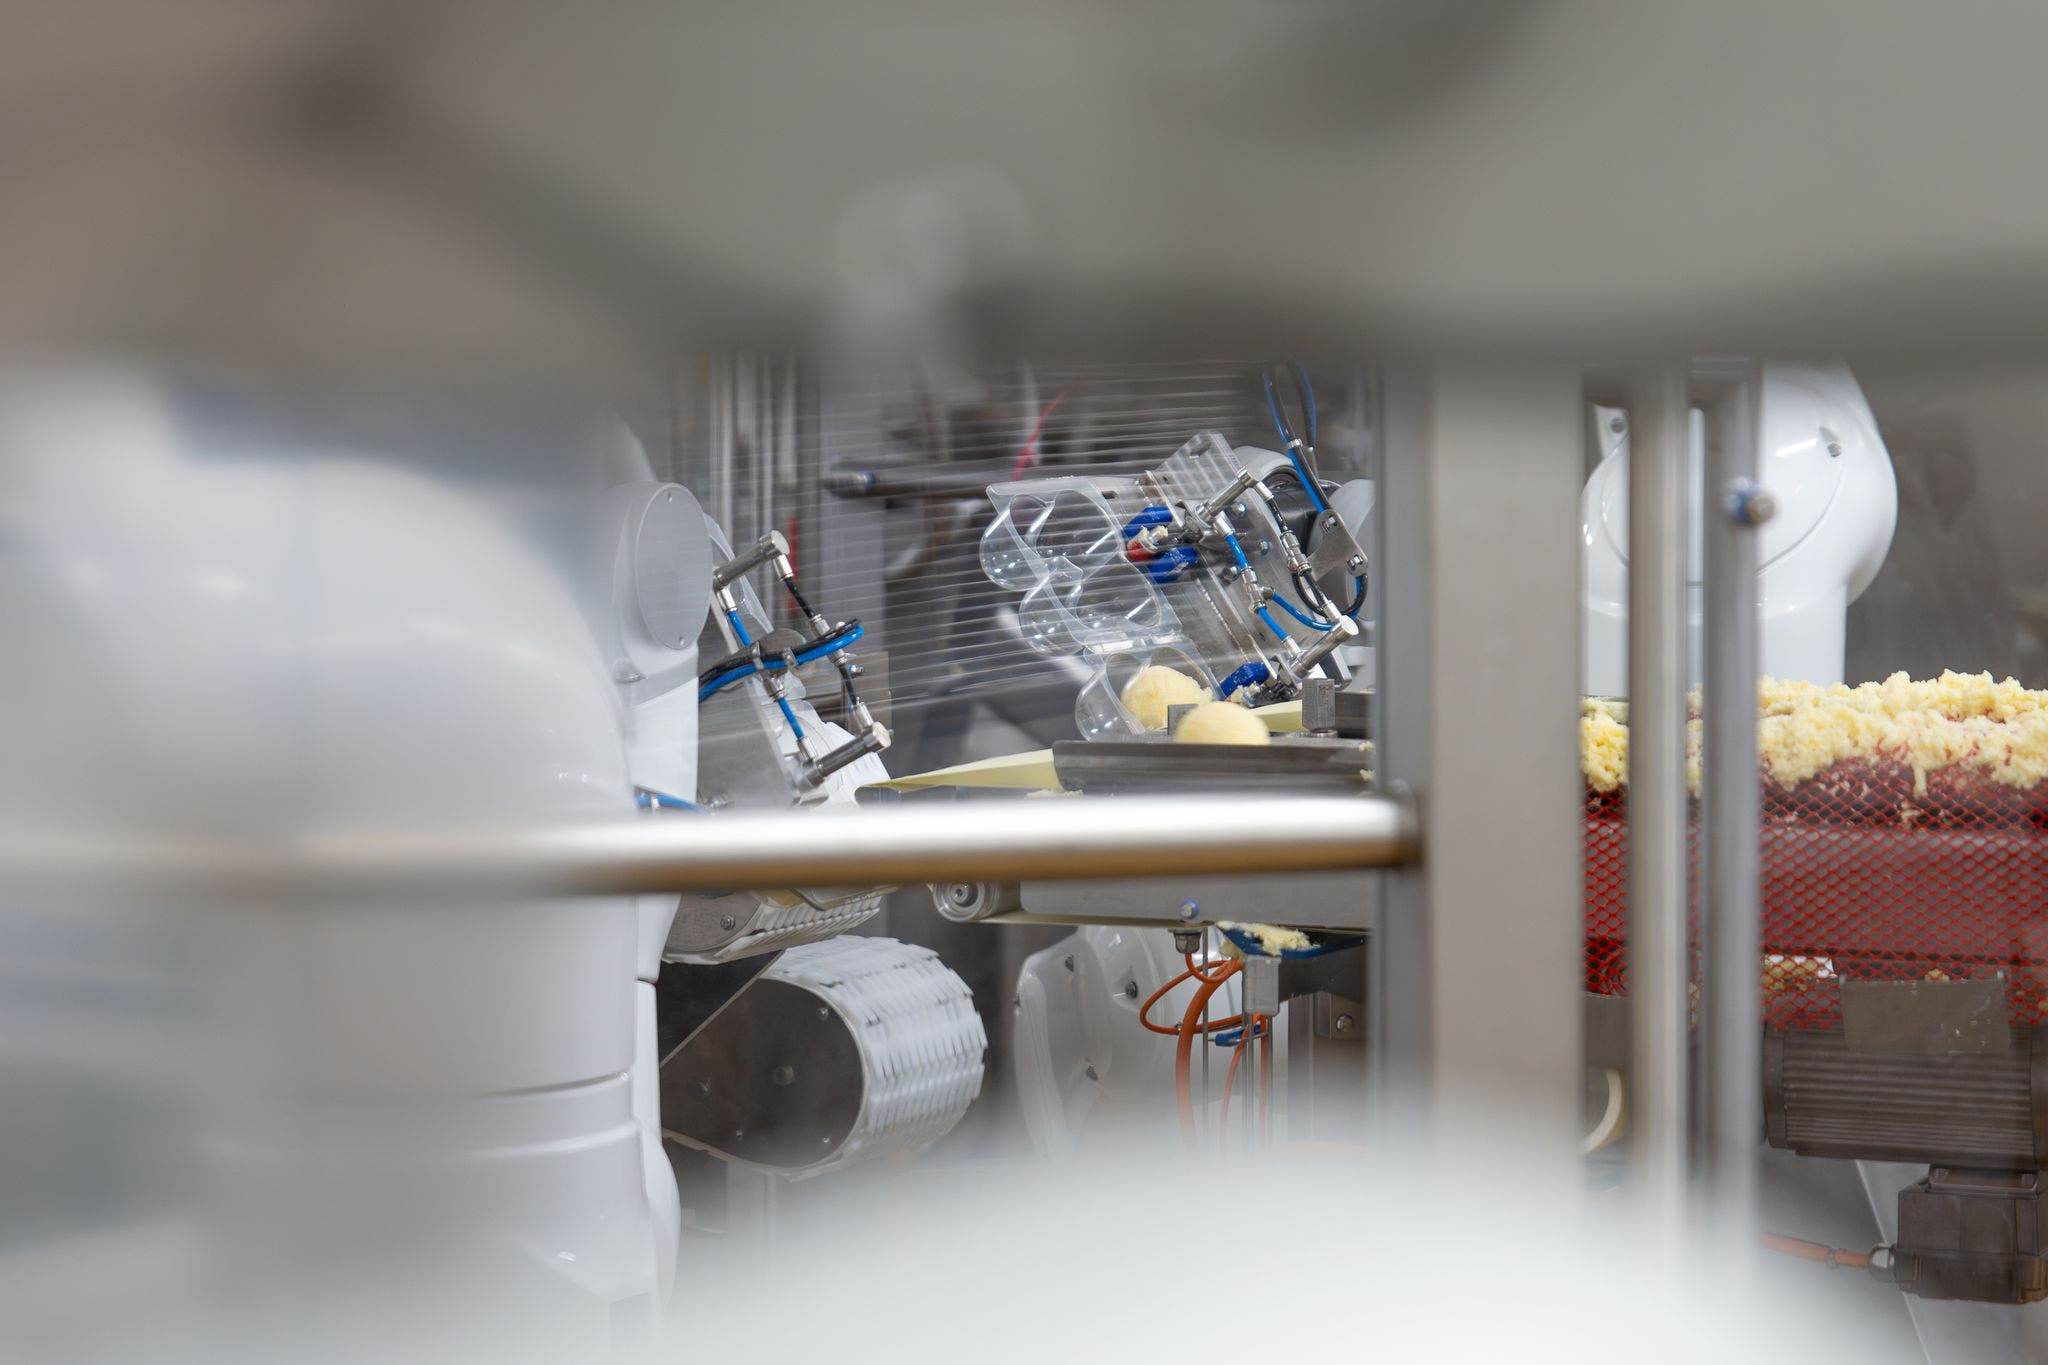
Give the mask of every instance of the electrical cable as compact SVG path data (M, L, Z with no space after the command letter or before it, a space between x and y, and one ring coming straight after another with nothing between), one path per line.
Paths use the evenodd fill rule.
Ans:
M1365 578L1361 575L1354 575L1354 581L1356 592L1353 600L1344 610L1343 614L1354 619L1365 603L1367 592L1367 586Z
M1262 1110L1261 1127L1264 1138L1270 1139L1270 1092L1272 1061L1272 1031L1270 1018L1256 1014L1253 1018L1253 1037L1259 1043L1261 1059L1258 1102ZM1244 1054L1246 1040L1241 1037L1233 1049L1231 1062L1226 1071L1218 1117L1218 1151L1227 1150L1229 1105L1238 1065Z
M1764 1249L1812 1262L1826 1264L1829 1268L1870 1269L1871 1254L1833 1248L1826 1244L1774 1234L1766 1233L1761 1235L1760 1242Z
M1191 1148L1199 1141L1193 1105L1191 1063L1194 1039L1203 1026L1202 1015L1210 998L1242 970L1241 963L1232 963L1219 979L1208 981L1199 986L1184 1013L1177 1035L1175 1054L1176 1100L1184 1139ZM1224 1021L1216 1021L1210 1027L1221 1025ZM1240 1022L1234 1018L1229 1023Z
M1151 1008L1176 987L1190 980L1195 980L1207 984L1221 985L1239 970L1238 964L1231 963L1226 969L1214 976L1207 975L1192 966L1165 983L1141 1004L1138 1021L1149 1031L1166 1036L1179 1036L1181 1029L1155 1023L1148 1018ZM1240 1017L1232 1016L1226 1019L1212 1021L1205 1026L1207 1032L1212 1033L1241 1025ZM1205 1027L1198 1027L1196 1032L1203 1032Z
M1318 443L1318 432L1317 411L1312 384L1304 367L1297 361L1291 361L1291 367L1302 397L1306 418L1308 446L1312 448Z
M1331 625L1308 617L1283 596L1276 593L1272 601L1290 616L1307 628L1323 632L1333 629Z
M787 671L787 663L779 657L762 658L757 666L750 655L740 654L720 662L700 677L700 701L736 682L765 670L771 672ZM847 622L828 635L798 651L793 656L798 667L844 650L863 637L864 631L858 622Z

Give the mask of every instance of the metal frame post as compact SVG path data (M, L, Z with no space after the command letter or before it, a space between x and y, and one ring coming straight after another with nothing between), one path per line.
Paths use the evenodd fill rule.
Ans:
M1631 1190L1654 1236L1673 1249L1684 1225L1687 1181L1689 985L1686 737L1686 682L1690 377L1686 366L1666 363L1640 372L1630 382L1629 539L1629 782L1628 789L1629 909L1626 933L1628 986L1632 1002L1633 1062L1630 1078Z
M1375 1114L1391 1138L1513 1141L1515 1152L1564 1191L1575 1187L1582 1064L1580 991L1584 938L1581 797L1576 731L1580 663L1578 505L1583 463L1583 379L1575 367L1545 364L1445 363L1388 372L1379 507L1379 699L1374 731L1383 781L1410 789L1422 809L1422 867L1384 877L1380 928L1371 950Z
M1704 528L1705 542L1702 789L1703 824L1701 1070L1702 1197L1711 1215L1708 1231L1747 1254L1761 1232L1757 1166L1762 1125L1758 761L1755 736L1760 648L1757 529L1774 511L1770 496L1756 485L1761 445L1761 367L1750 362L1702 368L1695 387L1705 409Z

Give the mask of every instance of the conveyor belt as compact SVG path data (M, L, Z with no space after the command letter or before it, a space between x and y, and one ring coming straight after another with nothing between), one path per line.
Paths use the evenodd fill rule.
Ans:
M2003 978L2012 1021L2023 1027L2048 1022L2048 790L2019 788L1961 773L1935 773L1919 786L1905 765L1844 764L1790 790L1765 779L1761 851L1765 1019L1784 1028L1836 1027L1840 1020L1840 982ZM1584 816L1587 932L1586 988L1598 994L1624 993L1627 897L1627 828L1624 795L1588 791ZM1693 892L1698 894L1698 828L1696 812L1692 838Z

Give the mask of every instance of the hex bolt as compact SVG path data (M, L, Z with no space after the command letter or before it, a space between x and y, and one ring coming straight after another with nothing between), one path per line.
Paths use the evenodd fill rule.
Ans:
M1173 934L1173 942L1176 953L1189 956L1201 947L1201 935L1199 931L1185 930L1175 930Z

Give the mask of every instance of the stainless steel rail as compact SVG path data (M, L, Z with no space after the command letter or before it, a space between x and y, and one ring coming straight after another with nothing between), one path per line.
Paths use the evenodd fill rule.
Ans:
M1630 640L1629 645L1629 912L1627 928L1627 972L1633 1013L1634 1061L1631 1075L1632 1189L1659 1236L1676 1239L1683 1224L1687 1192L1689 973L1687 933L1686 617L1687 517L1690 394L1688 368L1673 363L1638 374L1631 391L1629 489Z
M1759 967L1761 957L1757 700L1760 663L1757 529L1774 513L1769 494L1756 485L1761 446L1761 367L1747 363L1706 367L1694 380L1706 417L1704 492L1705 574L1702 790L1703 838L1701 1044L1701 1148L1705 1203L1727 1252L1744 1252L1756 1245L1761 1228L1757 1134L1763 1126Z
M1106 799L916 803L832 813L671 814L535 828L311 832L287 839L226 843L59 831L0 833L0 900L119 893L152 902L187 897L236 900L512 896L588 896L778 887L1371 869L1409 863L1420 845L1412 806L1385 794L1353 797Z

